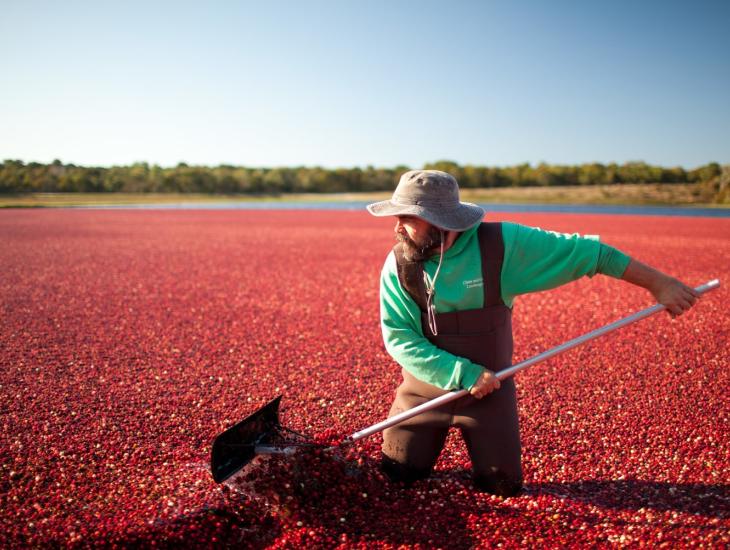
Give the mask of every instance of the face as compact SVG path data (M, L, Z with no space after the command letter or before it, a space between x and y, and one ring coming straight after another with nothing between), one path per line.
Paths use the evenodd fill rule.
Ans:
M438 249L441 243L441 233L438 228L423 220L412 216L398 216L395 227L395 236L396 240L404 244L404 252L405 258L409 261L423 261L435 253Z

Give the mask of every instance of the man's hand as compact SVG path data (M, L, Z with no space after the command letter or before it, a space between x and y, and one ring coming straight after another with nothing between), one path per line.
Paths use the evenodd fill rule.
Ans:
M478 399L480 399L491 392L500 388L500 382L492 371L485 370L479 377L473 387L469 390L472 396Z
M700 296L695 290L676 279L665 275L657 283L655 287L650 290L658 302L665 306L673 318L680 315L691 308Z
M636 260L632 259L622 277L626 281L643 287L650 291L657 301L666 307L668 312L673 318L682 314L693 306L700 295L692 288L678 280Z

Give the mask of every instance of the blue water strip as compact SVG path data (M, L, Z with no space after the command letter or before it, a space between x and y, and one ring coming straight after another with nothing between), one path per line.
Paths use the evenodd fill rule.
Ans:
M646 206L596 205L523 204L501 204L479 203L488 212L539 213L613 214L623 215L674 216L705 217L725 218L730 217L730 208L684 207ZM169 203L149 204L77 206L72 208L123 210L129 209L140 210L320 210L351 211L364 210L369 201L296 202L274 201L233 201L217 203L202 202L198 203Z

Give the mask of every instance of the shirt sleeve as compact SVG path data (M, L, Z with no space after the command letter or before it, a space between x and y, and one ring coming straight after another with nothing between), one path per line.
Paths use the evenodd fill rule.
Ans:
M615 248L600 243L598 236L559 233L512 223L503 223L503 229L505 248L505 255L501 278L503 298L506 304L511 305L515 296L526 293L551 289L584 276L591 277L598 273L620 278L631 259Z
M466 359L452 354L435 346L423 335L420 309L410 295L402 288L398 279L395 257L391 251L381 272L380 297L381 329L386 350L401 366L418 379L445 390L462 389L471 389L484 368Z
M630 257L614 247L601 243L600 244L599 258L597 272L615 278L622 278L623 275L631 259Z

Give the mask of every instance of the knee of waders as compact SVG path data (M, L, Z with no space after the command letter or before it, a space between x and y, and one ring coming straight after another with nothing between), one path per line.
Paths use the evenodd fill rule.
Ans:
M392 482L401 482L409 486L416 481L429 477L431 470L427 470L416 468L412 466L398 462L389 457L383 453L381 456L381 469Z
M522 491L523 485L521 480L515 480L500 470L494 472L486 475L474 475L474 485L476 490L496 495L504 498L519 495Z

